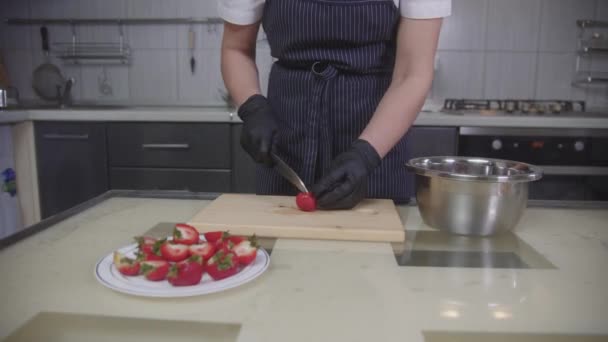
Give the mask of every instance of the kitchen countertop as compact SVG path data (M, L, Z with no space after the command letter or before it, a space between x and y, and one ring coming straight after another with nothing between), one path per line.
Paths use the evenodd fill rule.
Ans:
M172 107L134 106L136 107L85 109L43 109L21 110L0 110L0 124L7 124L25 121L107 121L182 122L240 122L238 116L228 108L220 107L196 107L180 106ZM588 117L578 118L570 116L557 117L553 116L505 116L449 114L440 112L421 112L413 125L424 126L464 126L487 127L531 127L554 128L608 129L608 113Z
M437 237L425 242L419 241L422 251L444 250L444 255L458 255L458 246L468 246L461 253L478 251L482 255L504 255L502 240L484 239L471 244L463 243L463 238L438 237L436 232L423 224L416 207L406 206L398 208L410 238L404 246L376 243L278 239L272 249L270 269L252 283L219 294L177 299L150 299L119 294L98 284L93 275L93 268L98 259L117 248L130 243L132 236L142 234L159 223L186 221L210 202L205 200L114 197L103 201L84 211L0 251L0 274L4 274L0 287L3 297L0 313L0 340L39 313L62 313L194 322L205 322L207 329L227 325L238 328L237 341L442 341L441 336L452 337L472 332L486 333L480 340L493 340L506 334L516 333L534 337L531 341L536 341L545 334L568 334L597 334L607 338L608 296L608 273L605 266L608 256L608 210L596 210L529 208L509 240L528 267L505 268L497 263L485 263L480 267L459 267L459 262L453 256L449 267L440 267L441 261L423 260L417 266L399 267L394 251L412 250L422 235ZM106 330L94 330L101 334L112 335L112 320Z

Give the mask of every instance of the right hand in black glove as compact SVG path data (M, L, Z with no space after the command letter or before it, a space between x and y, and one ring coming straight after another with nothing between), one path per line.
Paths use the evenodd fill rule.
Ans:
M278 127L275 120L273 112L266 97L257 94L252 96L239 107L238 114L241 119L244 123L240 141L241 145L248 154L257 162L270 167L275 164L269 153L275 150L277 141L277 133Z

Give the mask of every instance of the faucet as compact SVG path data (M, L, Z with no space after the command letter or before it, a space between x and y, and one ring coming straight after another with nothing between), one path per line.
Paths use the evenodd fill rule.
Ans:
M57 85L57 97L58 103L60 108L64 108L72 104L72 100L71 91L72 87L75 82L75 78L69 78L64 85L63 94L61 92L61 86Z

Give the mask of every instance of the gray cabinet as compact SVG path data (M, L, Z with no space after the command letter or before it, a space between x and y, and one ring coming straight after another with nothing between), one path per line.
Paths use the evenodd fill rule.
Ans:
M115 189L152 190L184 190L196 192L230 192L232 179L231 140L231 124L221 123L110 123L108 127L108 136L110 175L110 188Z
M242 124L234 124L232 127L232 156L233 160L232 179L232 192L239 193L255 193L256 185L256 179L255 175L256 165L252 159L243 149L240 144L240 139L242 128Z
M453 156L457 155L458 147L458 127L439 127L413 126L409 131L407 135L407 159L429 156ZM407 191L410 198L415 197L415 178L411 172L408 176L408 184L410 185Z
M48 217L65 210L103 193L108 190L107 159L105 124L101 123L74 123L52 122L36 122L35 127L35 136L38 171L39 195L42 219Z

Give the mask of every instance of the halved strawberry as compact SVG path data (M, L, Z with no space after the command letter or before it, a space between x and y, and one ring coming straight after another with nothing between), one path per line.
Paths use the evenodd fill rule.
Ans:
M154 245L154 244L157 240L157 239L152 237L146 236L136 236L134 238L140 248L145 245Z
M219 240L221 241L216 241L215 246L216 251L222 251L225 253L230 253L234 247L236 245L230 240Z
M140 268L140 261L132 259L127 257L123 254L115 250L113 257L113 262L115 266L121 274L129 276L134 276L139 274Z
M198 244L194 245L190 245L189 248L190 255L197 255L202 257L203 261L207 261L210 258L215 254L215 248L213 244L206 242L205 242Z
M245 240L238 244L233 248L233 251L236 255L239 263L243 266L251 264L256 258L259 247L256 236L254 234L249 240Z
M138 258L140 261L147 260L164 260L161 255L159 248L163 241L160 241L155 238L146 236L135 237L136 243L137 241L139 251L138 254Z
M238 272L238 263L237 256L233 253L225 253L222 251L218 251L212 258L208 260L205 269L214 280L218 280L226 278L232 276Z
M201 280L204 272L203 259L198 255L193 255L187 259L171 266L170 270L167 276L168 282L175 286L189 286L198 284Z
M176 225L173 231L173 241L180 244L191 245L197 243L199 240L199 234L195 227L185 224L176 224Z
M245 238L247 237L236 235L229 235L223 239L226 240L230 241L233 245L237 245L241 242L247 239Z
M166 261L162 260L163 261L145 261L141 262L141 266L140 270L148 280L153 281L160 281L165 279L169 271L170 264Z
M171 241L164 241L160 247L160 252L163 258L168 261L177 262L181 261L185 259L189 256L189 246L182 244L178 244Z
M203 235L207 242L214 243L221 239L224 236L225 232L219 231L214 231L210 232L203 233Z
M143 251L139 251L137 254L137 260L142 261L149 261L166 260L160 255L155 254L157 253L151 253Z

